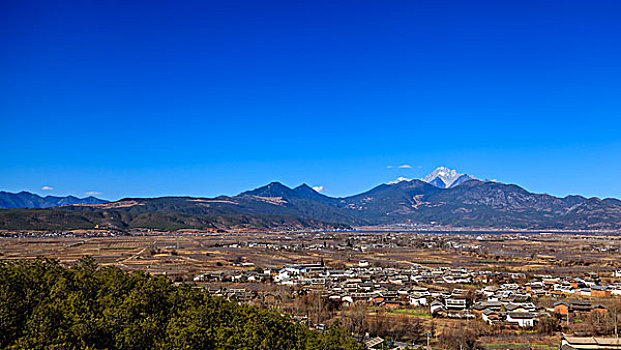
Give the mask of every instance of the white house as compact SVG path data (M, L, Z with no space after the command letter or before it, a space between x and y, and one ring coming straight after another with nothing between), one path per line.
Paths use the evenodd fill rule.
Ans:
M434 300L430 305L430 310L432 314L442 310L445 310L444 305L443 303L438 300Z
M517 326L521 327L533 327L535 323L534 315L530 313L526 312L508 312L506 318L507 323L519 325Z
M427 305L427 299L425 296L415 295L410 295L409 300L410 305L415 306L422 306Z
M466 310L467 306L467 300L464 298L449 298L445 299L445 306L447 310L457 311L461 311Z

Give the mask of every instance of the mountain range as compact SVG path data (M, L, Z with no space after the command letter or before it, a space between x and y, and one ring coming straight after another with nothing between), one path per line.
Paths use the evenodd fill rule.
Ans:
M108 227L119 229L144 228L171 230L185 228L208 229L280 229L303 228L328 229L373 225L419 224L477 228L548 229L566 229L621 230L621 201L614 199L587 198L580 196L555 197L550 195L531 193L517 185L481 180L442 167L422 180L404 178L377 186L361 194L337 198L324 195L305 184L292 188L276 182L233 196L222 196L211 198L177 197L143 198L128 198L108 203L83 203L45 209L0 209L0 229L54 229Z
M24 191L17 193L11 193L3 191L0 191L0 208L46 208L78 204L100 204L109 202L92 196L81 198L70 196L63 197L51 196L47 196L43 197L29 192Z

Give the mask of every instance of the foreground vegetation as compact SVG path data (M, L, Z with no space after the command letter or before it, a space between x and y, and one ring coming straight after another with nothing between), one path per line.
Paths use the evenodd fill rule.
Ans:
M156 277L140 272L131 274L112 267L99 267L88 257L76 265L66 269L54 260L40 259L30 262L0 263L0 348L7 349L272 349L363 349L342 327L334 325L321 332L312 331L288 317L271 310L264 310L211 296L205 291L186 285L177 286L165 277Z

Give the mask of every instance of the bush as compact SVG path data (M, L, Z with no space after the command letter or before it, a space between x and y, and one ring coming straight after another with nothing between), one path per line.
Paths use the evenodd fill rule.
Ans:
M239 305L221 298L213 297L206 292L184 284L177 286L164 277L156 277L140 272L130 274L113 267L98 267L89 257L76 265L65 269L57 261L40 259L32 262L0 263L0 348L7 349L253 349L362 349L361 345L352 338L338 325L330 327L324 332L315 332L274 311L260 309L243 304Z

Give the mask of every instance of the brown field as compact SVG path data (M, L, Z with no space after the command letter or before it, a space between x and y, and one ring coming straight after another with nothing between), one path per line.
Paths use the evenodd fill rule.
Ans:
M71 263L86 255L91 256L102 265L114 265L127 270L144 270L156 274L187 275L244 268L232 265L236 262L249 262L260 268L279 268L287 264L317 262L323 259L327 265L344 266L355 264L360 260L367 260L372 264L386 266L405 266L415 263L430 266L463 267L476 270L493 270L558 275L598 272L604 275L621 266L619 255L621 239L616 235L536 234L499 234L479 235L457 234L394 233L379 232L362 234L342 233L277 233L177 234L163 233L135 236L95 237L84 236L36 237L0 237L0 259L32 259L40 256L59 260L64 263ZM268 248L261 246L249 247L249 243L273 245Z

